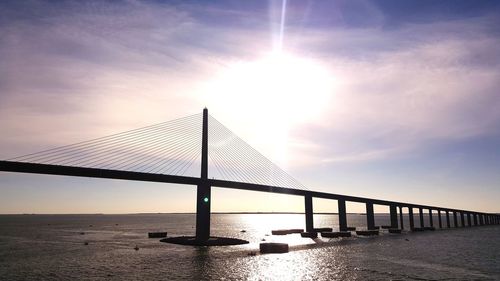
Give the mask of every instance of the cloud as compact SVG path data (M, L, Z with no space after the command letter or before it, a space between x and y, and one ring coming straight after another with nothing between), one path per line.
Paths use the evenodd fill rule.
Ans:
M322 117L322 121L299 132L300 137L319 139L323 147L318 158L330 162L380 160L424 149L436 141L450 141L499 133L497 124L500 120L500 100L496 91L500 85L500 52L496 47L500 42L499 38L487 32L471 32L483 30L475 24L480 21L433 24L432 40L422 36L432 27L427 25L415 25L392 32L366 29L354 31L354 38L341 36L335 31L330 37L328 32L313 37L324 38L322 54L336 76L338 83L327 112ZM365 47L373 39L377 52L366 51L366 58L334 52L339 40L344 40L340 49L347 49L351 43L355 49L361 37L365 38ZM408 33L415 34L411 42L395 47L391 42L404 40ZM462 28L464 35L448 32ZM387 46L380 48L380 42L387 39ZM333 46L329 47L327 41L332 41ZM332 156L324 157L326 152Z
M95 137L189 114L203 107L213 94L202 90L204 84L232 64L254 60L272 48L275 38L277 6L250 5L244 9L233 5L228 7L191 2L175 5L129 1L120 3L93 2L89 3L71 2L54 3L33 1L0 6L2 16L0 54L2 65L0 69L0 128L6 133L0 144L14 149L13 153ZM333 3L336 15L333 21L319 11L330 11L310 2L298 6L290 5L286 25L285 47L288 51L321 63L335 76L336 84L328 103L318 117L290 130L286 145L291 165L331 162L335 163L378 160L404 155L432 144L435 140L450 140L498 133L496 125L500 119L499 100L496 93L499 85L499 42L495 27L499 18L487 13L466 18L452 18L405 22L400 19L391 29L386 24L397 20L373 3L360 1L353 4ZM254 139L264 124L242 110L238 116L230 116L229 126L245 138ZM361 6L364 17L373 16L370 21L348 17ZM257 142L257 149L272 152L276 147ZM231 108L233 104L223 104L217 116L225 117L224 108Z

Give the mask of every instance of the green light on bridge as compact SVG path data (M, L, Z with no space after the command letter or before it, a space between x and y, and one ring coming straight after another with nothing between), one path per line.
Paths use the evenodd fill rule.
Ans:
M203 201L206 203L208 203L209 199L208 197L204 197Z

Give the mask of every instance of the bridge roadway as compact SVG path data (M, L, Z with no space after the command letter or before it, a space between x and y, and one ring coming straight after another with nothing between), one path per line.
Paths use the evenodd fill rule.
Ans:
M451 227L449 213L452 213L455 228L459 226L457 214L460 214L460 226L471 226L495 224L500 224L500 215L471 211L410 203L368 198L321 192L255 184L214 179L137 172L68 166L8 161L0 161L0 171L70 176L141 181L191 185L198 186L227 188L301 196L305 197L306 231L313 231L312 214L313 216L312 198L334 199L338 201L338 207L340 231L347 231L346 202L366 203L367 229L375 229L373 204L389 206L390 212L391 228L398 228L397 208L399 207L400 221L399 227L403 229L402 208L408 208L410 230L414 230L413 208L419 209L420 228L424 227L424 210L428 210L430 228L433 227L433 220L432 211L437 211L439 225L442 229L441 211L446 214L446 227ZM209 218L208 219L208 228L208 232L204 234L209 236Z

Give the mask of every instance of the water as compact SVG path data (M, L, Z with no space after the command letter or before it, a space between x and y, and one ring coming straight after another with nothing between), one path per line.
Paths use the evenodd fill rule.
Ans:
M192 247L162 243L155 239L147 239L147 231L168 231L169 236L194 234L194 214L137 214L130 215L0 215L0 280L247 280L500 280L500 226L487 226L396 235L383 233L378 237L357 237L338 239L305 239L296 234L285 236L269 236L271 229L304 227L304 216L297 214L212 214L212 235L242 238L252 242L246 245L223 247ZM261 239L289 243L291 252L284 254L250 255L258 251L258 245ZM315 215L315 227L337 226L337 215ZM360 227L364 226L366 217L361 215L348 215L348 225ZM388 215L376 215L376 224L384 225L389 223ZM140 250L133 249L137 245Z

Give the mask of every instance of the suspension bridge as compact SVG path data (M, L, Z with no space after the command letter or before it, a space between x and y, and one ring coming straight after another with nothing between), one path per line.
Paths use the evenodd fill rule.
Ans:
M434 229L433 212L437 212L437 227L442 228L451 228L450 213L453 217L453 227L461 227L500 224L500 215L475 211L359 197L315 191L310 190L244 141L208 113L206 108L201 113L137 129L0 161L0 171L127 180L193 185L197 187L196 228L195 244L204 245L210 238L211 188L216 187L285 194L304 197L306 233L315 233L313 222L313 198L337 200L339 228L341 233L349 230L347 221L346 202L358 202L366 205L366 222L368 230L376 230L373 205L381 205L390 207L390 229L403 229L403 208L407 208L410 230ZM414 223L414 209L418 209L419 227ZM424 226L424 211L428 212L428 225ZM443 221L442 214L445 215L446 225Z

